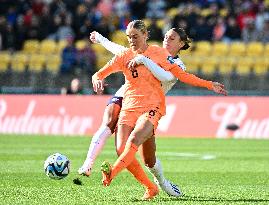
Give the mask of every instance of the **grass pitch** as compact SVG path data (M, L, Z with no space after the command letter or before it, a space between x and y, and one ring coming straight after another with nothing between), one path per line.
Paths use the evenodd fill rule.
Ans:
M104 188L101 184L101 174L99 170L102 161L106 159L112 163L116 158L114 146L114 138L110 139L95 164L92 175L88 177L80 177L83 183L82 187L74 184L73 179L78 177L77 170L83 162L87 152L90 138L86 137L22 136L0 135L0 204L23 204L27 205L38 204L116 204L188 204L269 204L269 140L238 140L230 139L226 140L214 139L195 139L157 138L157 155L161 160L166 177L180 186L185 195L180 198L169 197L162 191L155 199L149 202L141 201L144 190L127 171L120 173L109 187ZM58 181L49 179L44 173L43 166L44 160L51 154L57 152L64 153L71 161L71 172L67 178Z

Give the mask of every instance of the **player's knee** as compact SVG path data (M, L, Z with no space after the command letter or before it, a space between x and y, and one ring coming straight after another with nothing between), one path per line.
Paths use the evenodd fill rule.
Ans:
M136 146L140 146L142 144L147 140L145 139L137 134L138 133L132 133L129 138L130 138L130 142L136 145Z
M106 123L105 121L106 126L109 127L112 133L114 132L117 122L118 119L114 119L111 115L110 119L109 117Z
M136 145L137 146L141 145L141 138L140 140L136 134L132 134L130 137L130 142Z

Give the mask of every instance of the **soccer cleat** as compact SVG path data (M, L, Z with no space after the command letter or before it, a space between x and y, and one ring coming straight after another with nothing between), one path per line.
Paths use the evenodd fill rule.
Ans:
M153 199L156 195L158 195L159 192L158 187L159 186L155 185L152 187L148 188L147 186L146 191L146 193L145 191L143 198L142 196L142 200L149 200Z
M78 170L78 174L81 175L89 177L91 173L91 168L86 167L88 168L82 166L82 168L81 166Z
M109 186L112 180L110 177L112 169L111 164L110 166L109 162L104 161L101 166L102 178L103 176L102 182L104 186Z
M173 196L178 197L183 196L183 194L180 190L180 189L177 185L173 184L169 181L165 179L161 184L155 177L154 179L155 183L159 185L161 189L165 192L170 196Z

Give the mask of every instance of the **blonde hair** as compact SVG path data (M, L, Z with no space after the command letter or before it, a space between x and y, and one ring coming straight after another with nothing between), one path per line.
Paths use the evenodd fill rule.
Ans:
M142 32L143 33L144 33L148 32L145 24L142 20L134 20L132 21L128 24L127 29L133 28L138 30Z

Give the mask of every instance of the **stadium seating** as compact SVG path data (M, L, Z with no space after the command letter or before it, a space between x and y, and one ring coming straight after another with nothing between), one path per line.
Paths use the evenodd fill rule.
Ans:
M250 42L252 43L248 43L246 47L246 55L249 56L257 57L263 55L264 47L264 45L260 42Z
M236 61L236 58L234 57L222 57L219 59L218 70L219 68L219 73L223 75L227 75L231 74L234 69Z
M157 26L162 29L165 25L165 23L164 19L160 19L158 20L157 21Z
M101 68L108 62L112 59L113 55L114 54L108 53L105 55L98 55L96 64L97 68L95 69L99 70Z
M66 47L67 43L67 41L66 40L63 40L59 41L56 45L56 51L55 52L59 54L59 52L60 54L65 47Z
M35 73L38 73L42 71L43 70L46 58L47 57L43 54L32 54L31 56L30 54L29 61L29 66L28 64L29 71L31 71Z
M95 44L97 43L93 44L91 45L93 46L91 46L93 50L94 50L97 55L97 57L100 56L104 55L109 52L104 48L104 47L99 44Z
M247 44L239 42L228 44L221 42L216 42L212 43L205 41L191 43L192 48L196 48L180 52L180 57L186 66L188 72L196 73L200 71L204 74L211 75L218 71L223 75L228 75L235 71L241 75L247 75L252 71L257 75L261 76L267 73L269 68L269 44L264 45L259 42L252 42ZM16 72L22 72L28 67L30 71L37 72L41 72L45 68L52 73L58 73L61 62L61 52L68 42L64 41L57 42L50 40L44 40L39 43L37 40L29 40L25 42L22 51L11 55L9 52L0 52L0 72L4 72L11 66L12 70ZM93 44L91 45L97 56L97 69L100 69L114 56L99 44ZM121 31L117 31L113 36L114 40L122 44L122 38L126 39L125 33ZM74 43L77 49L82 49L87 45L87 41L83 40L80 40ZM162 45L161 41L150 41L147 43Z
M40 53L43 54L48 54L55 53L56 49L57 46L55 41L53 40L43 40L40 44Z
M182 59L182 60L184 63L187 69L187 72L193 73L197 73L200 67L202 62L202 58L200 57L184 56Z
M267 57L268 59L269 53L269 43L267 43L264 48L264 52L263 53L264 57Z
M167 14L171 19L175 17L178 13L178 11L179 13L178 8L172 8L168 10Z
M267 57L268 58L264 57L257 57L259 58L255 58L254 69L254 73L257 75L262 75L266 74L269 70L269 58Z
M77 42L76 40L75 46L78 50L82 50L83 49L87 46L88 42L84 40L78 40Z
M213 75L215 72L218 65L219 61L218 57L217 57L211 56L213 57L207 57L202 59L201 68L202 73L208 75Z
M46 61L45 66L47 70L48 71L52 73L57 74L59 71L61 63L61 58L60 54L54 54L56 55L51 55L47 56L47 57Z
M118 30L114 32L113 33L111 37L111 40L114 42L123 46L125 46L129 45L128 42L125 32L120 30Z
M229 50L228 55L232 57L237 57L244 56L246 51L246 47L245 43L241 42L234 42L236 43L232 43L230 46Z
M210 53L212 48L211 47L211 43L207 41L198 41L200 42L196 42L195 45L195 49L193 54L197 56L202 56L207 57Z
M212 13L210 9L209 8L207 9L202 9L200 15L201 13L201 16L207 17L208 16Z
M29 54L38 53L40 48L40 44L38 40L26 40L23 46L23 52L27 54Z
M26 55L26 54L22 52L18 52L16 53L12 56L11 65L12 70L16 72L24 72L26 67L28 63L28 55Z
M222 17L226 17L227 16L229 12L227 8L224 8L220 10L220 14Z
M219 42L215 42L212 46L212 55L217 56L221 56L219 57L226 56L228 52L229 46L227 43Z
M239 57L236 63L236 72L241 75L248 75L253 67L254 63L254 59L252 57L248 57L244 56L245 57Z
M146 18L144 19L143 20L144 24L145 22L146 27L149 27L151 23L151 20L147 18Z
M192 55L192 51L194 46L194 42L193 44L192 42L189 49L180 51L180 57L184 58L186 56L187 57L191 55Z
M7 70L9 67L11 59L11 55L7 52L0 52L0 72L4 72L7 71Z

